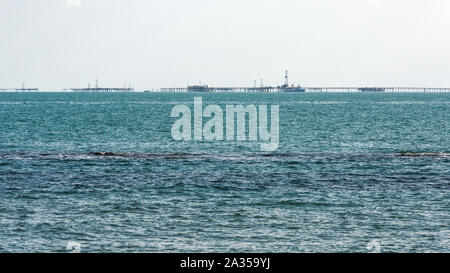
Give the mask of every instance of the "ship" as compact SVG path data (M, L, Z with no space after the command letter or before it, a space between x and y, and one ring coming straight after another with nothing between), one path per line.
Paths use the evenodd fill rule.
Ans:
M285 74L285 83L277 88L281 91L279 92L305 92L306 90L299 85L295 86L293 85L289 85L288 75L288 71L286 69Z

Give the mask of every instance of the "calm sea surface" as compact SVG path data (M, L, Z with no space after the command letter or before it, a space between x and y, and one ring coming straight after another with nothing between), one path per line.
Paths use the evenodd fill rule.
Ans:
M80 243L82 252L114 252L227 251L272 252L366 252L379 246L382 252L450 252L450 94L173 94L137 93L103 94L59 93L0 93L0 252L66 252L68 242ZM204 104L278 104L280 108L280 146L276 152L261 152L257 142L175 142L171 136L171 126L176 119L169 116L175 104L188 104L192 109L194 96L201 96Z

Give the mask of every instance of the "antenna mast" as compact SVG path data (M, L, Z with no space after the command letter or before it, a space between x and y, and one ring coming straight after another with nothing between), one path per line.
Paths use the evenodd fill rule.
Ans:
M284 82L285 86L289 86L288 76L288 72L286 69L285 74L285 84Z

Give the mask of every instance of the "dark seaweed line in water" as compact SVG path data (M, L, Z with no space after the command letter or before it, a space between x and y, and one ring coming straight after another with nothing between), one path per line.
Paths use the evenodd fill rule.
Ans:
M413 157L424 157L435 158L450 157L450 153L434 152L411 152L389 153L315 153L264 153L242 154L217 154L195 153L129 153L107 152L68 153L36 153L14 152L0 152L0 158L9 159L65 159L84 160L104 158L116 158L114 159L127 158L131 159L146 158L150 159L155 158L163 158L172 159L182 158L205 159L247 159L270 158L291 158L293 159L301 157L324 158L330 158L334 159L339 158L372 158Z
M432 152L415 153L413 152L400 152L402 153L398 153L397 156L406 157L449 157L450 155L450 153Z
M376 155L377 156L383 156L413 157L449 157L450 153L434 152L401 152L399 153L389 154L383 153L265 153L243 154L223 154L219 156L224 157L234 157L238 156L251 157L292 157L301 156L305 157L310 156L337 156L342 155L346 157L351 156L358 156L363 157L368 156L372 157ZM217 154L191 153L125 153L103 152L92 152L88 154L97 156L108 157L176 157L217 157Z

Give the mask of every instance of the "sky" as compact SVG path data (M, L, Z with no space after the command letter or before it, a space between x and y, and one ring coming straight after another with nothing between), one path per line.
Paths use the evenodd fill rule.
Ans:
M84 87L98 79L100 85L106 87L130 85L139 90L167 87L184 87L188 84L209 84L215 86L253 86L255 80L259 83L262 78L265 85L279 85L283 83L284 71L288 69L290 82L304 86L411 86L450 87L450 1L444 0L222 0L0 0L0 88L31 87L38 87L42 90L57 90L74 87Z

